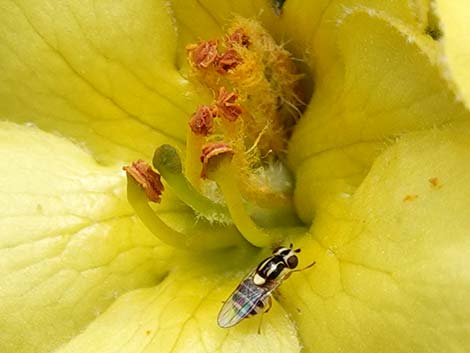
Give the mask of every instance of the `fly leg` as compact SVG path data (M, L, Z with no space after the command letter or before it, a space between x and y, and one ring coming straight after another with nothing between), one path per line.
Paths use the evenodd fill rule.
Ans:
M260 317L260 319L258 327L258 334L261 334L261 328L262 320L264 313L266 313L271 309L272 305L272 300L271 296L269 296L266 303L267 305L266 309L261 312Z
M267 307L265 311L263 312L266 313L271 309L272 305L272 297L270 296L269 295L267 303Z

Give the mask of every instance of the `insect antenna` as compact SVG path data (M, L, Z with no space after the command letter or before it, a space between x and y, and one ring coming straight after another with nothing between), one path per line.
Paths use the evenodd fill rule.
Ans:
M299 269L292 270L290 271L291 273L294 272L298 272L303 271L309 268L310 268L316 264L316 261L313 261L312 263L303 268Z

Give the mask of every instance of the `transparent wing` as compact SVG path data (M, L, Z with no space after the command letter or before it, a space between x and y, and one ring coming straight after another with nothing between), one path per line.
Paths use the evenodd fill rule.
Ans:
M242 281L231 295L225 302L220 311L218 317L218 326L225 328L230 327L235 325L250 314L250 313L256 306L259 301L263 300L282 283L282 278L265 284L262 286L255 285L253 281L254 271L242 280Z

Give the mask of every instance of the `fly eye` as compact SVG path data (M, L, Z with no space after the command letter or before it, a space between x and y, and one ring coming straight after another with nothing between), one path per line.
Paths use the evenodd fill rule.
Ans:
M293 255L294 256L290 256L287 260L287 265L289 268L290 269L294 269L298 264L298 260L297 256Z

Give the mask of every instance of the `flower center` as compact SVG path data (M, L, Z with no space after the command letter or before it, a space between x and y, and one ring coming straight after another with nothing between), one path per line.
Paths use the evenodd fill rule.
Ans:
M229 227L235 227L250 244L261 247L279 243L287 229L291 230L301 225L294 211L292 198L293 180L285 165L287 146L293 127L299 118L304 104L299 82L303 75L299 73L289 52L275 42L271 36L254 20L236 18L223 38L202 41L187 46L187 54L191 69L191 77L201 88L209 91L213 97L211 101L196 108L194 114L190 117L184 165L175 149L167 144L156 150L153 161L154 166L166 182L180 199L193 209L199 219Z

